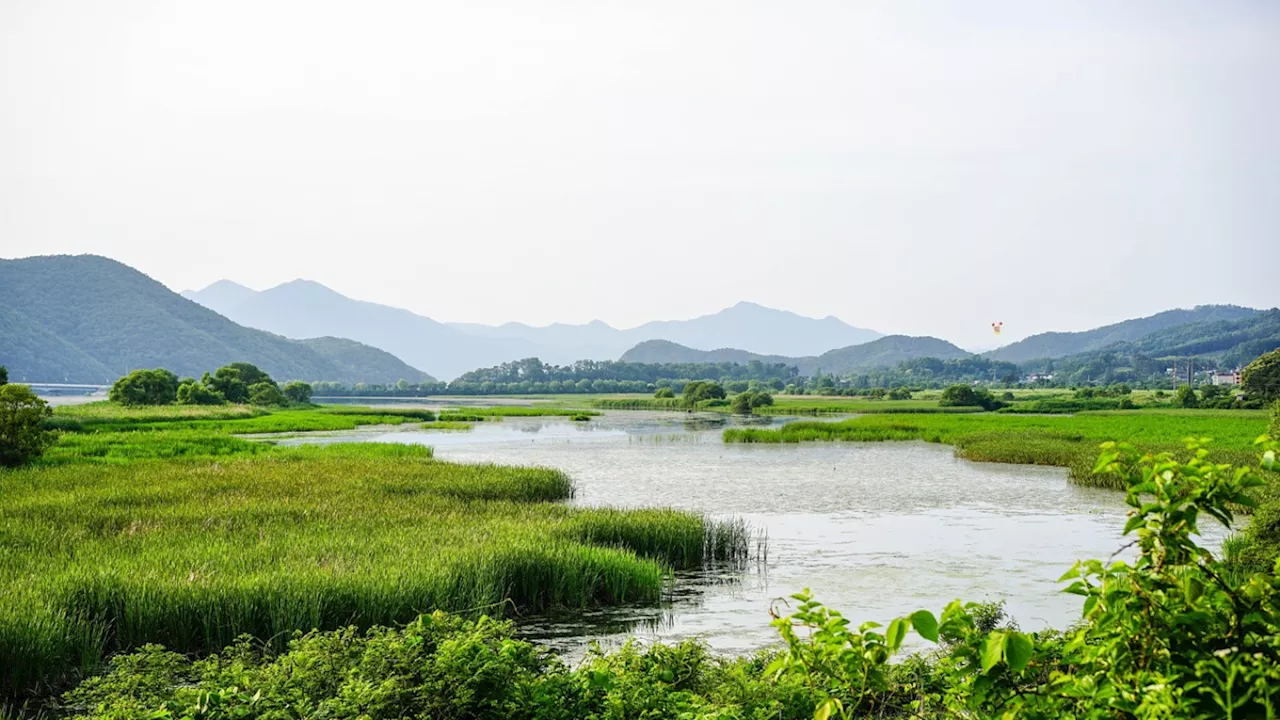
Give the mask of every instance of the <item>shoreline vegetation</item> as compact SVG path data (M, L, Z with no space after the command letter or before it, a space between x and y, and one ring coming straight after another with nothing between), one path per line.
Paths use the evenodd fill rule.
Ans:
M361 443L282 448L241 435L346 430L368 425L471 426L425 409L336 406L161 405L128 407L111 402L58 407L45 422L57 431L57 442L27 467L0 472L0 536L5 542L0 567L0 695L16 699L67 687L101 669L106 658L156 642L185 653L216 653L246 633L279 650L295 631L403 624L431 610L496 615L658 600L673 572L714 563L744 563L757 549L752 531L742 523L675 510L576 509L561 504L574 493L571 479L553 469L443 463L427 447ZM586 418L582 410L501 407L464 410L478 420L547 415Z

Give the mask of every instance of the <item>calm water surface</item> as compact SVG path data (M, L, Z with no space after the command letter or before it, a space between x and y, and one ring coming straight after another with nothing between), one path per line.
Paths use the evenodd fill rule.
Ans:
M771 602L807 587L821 600L855 620L884 621L922 607L938 612L950 600L1005 601L1007 612L1024 628L1065 627L1079 617L1079 599L1061 593L1055 581L1077 558L1106 557L1118 549L1125 512L1122 493L1068 484L1065 469L970 462L954 458L951 447L924 443L844 443L789 445L724 445L719 438L724 424L688 422L685 415L619 411L584 423L555 418L513 418L477 425L473 432L376 431L346 435L342 439L427 444L444 460L549 466L566 471L578 484L574 505L663 506L742 518L767 537L767 558L746 572L712 571L683 575L662 607L608 609L558 618L527 618L523 624L528 634L573 655L591 638L611 645L627 637L667 641L699 636L716 650L743 651L774 643L777 633L769 626Z

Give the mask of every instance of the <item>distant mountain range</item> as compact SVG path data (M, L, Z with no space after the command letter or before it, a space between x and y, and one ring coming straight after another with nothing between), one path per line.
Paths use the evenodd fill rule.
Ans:
M1020 363L1032 360L1057 358L1100 350L1120 343L1133 342L1158 331L1194 323L1242 320L1257 314L1259 310L1231 305L1204 305L1189 310L1178 309L1161 312L1151 316L1129 320L1081 332L1048 332L1030 336L1012 344L984 353L989 359Z
M246 361L258 365L279 381L292 379L382 383L403 379L418 383L432 378L382 350L347 339L329 337L295 340L239 325L209 309L184 298L131 267L103 257L88 255L35 257L0 261L0 363L8 367L11 380L39 382L108 383L135 368L165 367L182 376L198 376L233 361Z
M597 320L583 325L555 324L539 328L515 322L497 326L468 323L443 323L403 309L352 299L314 281L296 280L259 292L224 279L198 291L185 291L183 295L214 310L238 323L293 338L323 335L349 338L380 348L436 376L448 380L474 369L528 357L538 357L547 363L565 365L581 359L612 360L640 341L660 338L702 349L731 346L758 352L820 352L880 338L877 332L853 327L833 317L814 319L745 302L712 314L681 321L657 321L621 331Z
M740 350L725 348L708 351L698 350L664 340L655 340L643 342L624 353L620 359L627 362L656 363L732 362L746 364L753 360L769 363L781 363L797 367L801 375L812 376L818 373L838 375L861 372L877 368L894 367L906 360L927 357L946 359L969 357L970 353L946 341L929 336L917 337L890 335L865 343L828 351L820 355L793 357L774 355L761 355Z
M879 336L831 317L815 319L744 302L713 314L682 321L659 321L622 331L600 322L540 327L511 323L499 326L439 322L403 309L354 300L312 281L298 280L259 292L226 280L181 297L140 272L107 258L86 255L0 260L0 364L7 365L14 381L106 383L134 368L161 366L192 377L232 361L254 362L278 379L329 380L351 383L425 382L532 356L560 366L584 359L615 359L641 363L762 362L795 365L803 375L857 373L927 357L952 360L972 354L938 337ZM1263 311L1222 305L1164 312L1087 331L1043 333L984 354L989 358L1041 369L1088 368L1089 364L1111 367L1124 362L1143 367L1164 368L1155 359L1194 356L1211 358L1221 366L1237 366L1280 346L1280 310ZM1103 357L1109 353L1123 356L1120 361Z
M1044 333L983 355L989 359L1014 362L1041 372L1057 369L1076 370L1105 355L1121 358L1102 362L1102 368L1120 365L1166 367L1155 359L1198 357L1222 367L1241 367L1260 355L1280 347L1280 308L1263 311L1233 306L1202 306L1189 310L1173 310L1084 332L1068 333ZM892 368L909 359L931 357L944 360L969 357L973 354L939 338L890 335L873 341L812 356L761 355L731 348L703 351L663 340L644 341L623 354L622 361L655 363L735 362L743 365L753 360L796 366L801 375L862 373L877 368Z

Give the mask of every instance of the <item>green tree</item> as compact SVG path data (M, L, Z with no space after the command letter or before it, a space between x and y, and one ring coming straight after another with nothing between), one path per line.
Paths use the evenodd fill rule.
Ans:
M910 400L912 396L911 392L905 387L896 387L889 392L888 397L891 400Z
M221 393L192 378L185 378L179 384L176 395L176 403L186 405L216 405L223 404L227 401Z
M239 369L229 366L224 366L215 371L213 375L205 373L201 381L204 386L222 395L228 402L241 404L249 401L249 385L242 379Z
M1280 398L1280 348L1259 357L1249 364L1243 371L1241 379L1241 387L1249 396L1259 398L1263 400L1271 400Z
M307 383L299 381L293 381L286 384L283 389L284 396L292 403L304 404L310 402L313 390L312 386ZM407 385L405 380L398 381Z
M660 387L654 392L654 397L659 399L674 398L675 394L671 387Z
M110 389L109 397L111 401L130 406L171 404L175 401L179 382L178 377L172 372L162 368L147 370L136 370L117 380Z
M712 381L694 381L685 385L683 392L683 397L686 404L693 405L705 400L722 399L726 398L726 391L719 383Z
M1174 395L1174 405L1183 408L1196 408L1199 404L1198 398L1193 388L1189 385L1180 385Z
M237 371L239 379L249 386L265 382L274 385L278 385L269 375L254 365L246 362L234 362L224 367Z
M279 406L287 404L286 397L279 387L270 382L259 382L249 387L249 403L254 405L263 406Z
M0 365L0 387L8 383L8 370L4 365Z
M734 396L731 401L730 406L731 412L735 414L752 414L753 410L751 402L755 393L743 392Z
M44 428L44 420L53 414L49 406L26 386L7 383L0 387L0 467L16 467L40 456L56 439L55 434Z
M957 384L946 388L940 396L939 405L945 407L981 407L987 410L994 410L1004 406L1004 403L997 399L988 391L984 388L977 388L967 385Z

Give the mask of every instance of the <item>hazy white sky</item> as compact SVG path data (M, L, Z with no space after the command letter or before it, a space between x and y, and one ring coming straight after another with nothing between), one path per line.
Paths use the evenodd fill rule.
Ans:
M990 345L990 321L1004 320L1006 340L1049 329L1079 329L1173 307L1207 303L1280 305L1280 2L903 2L590 1L484 2L168 2L0 0L0 257L92 252L120 259L178 290L228 277L258 289L303 276L362 299L402 306L442 320L576 322L599 318L618 326L704 314L743 299L890 332L937 335L965 345Z

